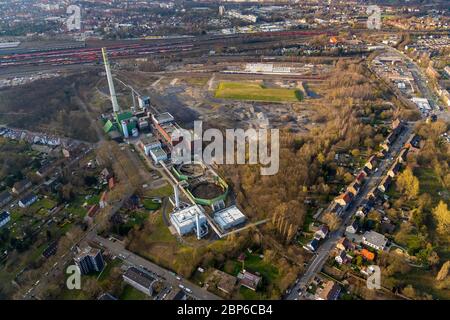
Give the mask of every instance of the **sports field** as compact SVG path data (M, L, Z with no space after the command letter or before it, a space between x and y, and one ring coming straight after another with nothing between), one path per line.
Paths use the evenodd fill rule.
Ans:
M240 82L220 82L218 87L215 92L215 98L241 100L258 101L281 102L294 102L302 100L302 94L301 90L277 88L266 88L258 83Z

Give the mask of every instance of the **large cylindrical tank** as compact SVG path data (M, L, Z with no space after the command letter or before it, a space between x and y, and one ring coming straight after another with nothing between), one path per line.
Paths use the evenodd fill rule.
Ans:
M126 121L123 121L121 122L123 134L125 138L128 138L129 136L127 125Z
M133 128L131 132L133 137L138 137L139 136L139 132L137 128Z

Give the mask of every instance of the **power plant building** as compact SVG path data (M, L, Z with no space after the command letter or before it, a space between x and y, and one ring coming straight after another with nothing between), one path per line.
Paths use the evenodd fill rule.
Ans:
M153 113L152 118L155 124L161 125L166 123L170 123L174 121L174 117L168 112L166 112L155 115Z
M146 155L150 155L150 152L152 149L161 148L161 143L155 136L151 134L148 134L143 137L140 138L139 145L144 151Z
M147 96L138 96L138 103L140 108L143 109L148 108L150 105L150 98Z
M168 159L167 154L160 146L155 148L150 149L149 154L155 163L157 163L160 161L164 161Z
M246 221L246 216L234 205L227 208L223 209L219 211L214 214L214 220L220 228L224 231L225 231L242 224Z
M184 235L192 232L197 229L197 216L198 218L198 223L200 228L208 222L205 215L202 211L199 206L195 205L172 213L171 212L170 219L173 226L180 235Z

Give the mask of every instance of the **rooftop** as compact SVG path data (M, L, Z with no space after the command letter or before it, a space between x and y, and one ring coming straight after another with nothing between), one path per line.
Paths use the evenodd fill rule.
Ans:
M2 211L4 212L0 213L0 221L2 221L8 218L9 216L10 218L10 213L6 211Z
M160 147L156 147L149 151L153 154L153 156L157 158L166 156L166 152Z
M234 205L227 208L223 209L219 211L214 214L214 219L219 225L222 228L226 226L234 223L237 221L241 220L246 219L245 215Z
M169 123L170 122L174 121L174 117L168 112L163 112L165 113L162 113L155 115L152 116L154 121L159 124Z
M171 216L180 227L187 225L189 225L195 220L196 214L198 214L200 218L204 217L204 214L200 207L196 205L194 205L178 211L172 213Z
M155 280L154 278L149 275L149 274L134 267L130 267L125 273L122 277L127 278L143 286L143 287L150 288Z
M363 236L365 240L365 241L378 246L381 247L385 247L387 242L387 238L383 235L377 232L373 231L367 231L369 232L365 232Z

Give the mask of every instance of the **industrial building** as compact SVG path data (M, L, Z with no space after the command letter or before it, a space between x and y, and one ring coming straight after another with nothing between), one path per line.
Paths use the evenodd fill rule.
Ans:
M156 164L160 162L160 161L164 161L168 159L167 154L160 146L155 148L150 149L149 154L155 163Z
M214 214L214 220L223 232L224 231L225 231L232 228L242 224L246 221L246 218L244 214L234 205L227 208L221 210L215 213Z
M185 235L194 231L198 231L206 226L207 220L205 215L201 209L198 205L194 205L189 207L176 211L170 214L170 219L173 226L180 235Z
M146 135L140 138L140 140L138 144L144 151L146 155L150 155L150 152L152 149L161 148L161 142L152 134L146 134Z
M94 272L99 272L103 270L104 266L104 261L100 250L88 246L79 252L79 253L74 259L75 263L79 268L82 274L88 274Z
M150 105L150 98L147 96L138 96L138 102L139 106L141 109L145 109L149 107Z
M168 123L174 122L175 119L174 118L169 112L166 112L155 115L152 115L152 119L154 123L160 125Z

